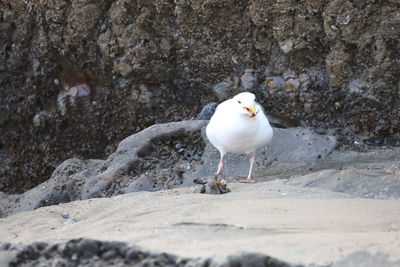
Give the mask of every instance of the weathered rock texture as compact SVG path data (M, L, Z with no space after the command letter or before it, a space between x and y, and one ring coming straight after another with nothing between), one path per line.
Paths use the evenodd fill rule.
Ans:
M207 193L219 194L228 192L232 182L246 176L249 168L249 156L228 154L225 158L225 167L220 178L224 178L224 183L219 185L212 182L219 160L219 153L205 137L205 128L207 121L194 120L154 125L123 140L118 146L117 150L105 160L83 160L75 158L69 159L59 165L48 180L19 195L0 194L0 218L17 212L33 210L43 206L47 206L92 198L107 197L138 191L155 191L193 185L195 180L202 181L209 181L203 190L199 188L198 192L203 191ZM280 129L274 128L274 138L267 148L258 151L253 176L257 182L288 178L287 184L304 187L318 187L351 195L368 198L400 199L400 180L399 174L400 164L398 160L400 148L388 149L375 149L369 152L340 151L335 149L337 143L334 137L327 135L319 135L308 129L301 128Z
M233 255L219 261L211 258L201 258L193 259L180 257L166 253L152 253L122 242L108 242L82 238L72 240L65 242L51 245L45 242L36 242L29 245L13 245L9 243L0 243L0 265L5 266L77 266L110 266L114 265L129 266L141 266L154 267L152 266L187 267L220 266L249 266L280 267L301 266L299 265L292 265L265 255L257 253L243 253L239 255Z
M39 207L59 204L78 200L101 197L108 197L135 191L153 191L176 187L190 180L193 185L193 173L200 164L203 154L205 144L201 135L201 129L207 122L196 120L154 125L140 132L125 139L118 145L118 149L105 160L83 160L75 158L69 159L58 166L48 180L20 195L11 195L6 197L6 201L0 197L0 217L10 213L35 209Z
M207 121L193 120L154 125L136 134L129 136L119 144L117 150L105 160L83 160L75 158L69 159L59 165L48 180L20 195L12 195L0 197L0 217L17 212L35 209L39 207L98 197L108 197L136 191L154 191L189 185L193 185L194 180L198 178L208 178L214 175L219 158L219 153L205 137L205 128ZM257 153L258 160L253 174L259 181L280 178L287 178L294 174L306 173L325 159L332 152L336 145L335 137L313 133L310 129L299 128L274 129L275 135L270 146ZM231 181L235 178L246 175L249 167L249 162L245 155L227 155L226 160L226 166L223 174L227 181Z
M217 100L212 91L224 82L234 89L254 91L267 110L296 119L313 126L346 128L340 133L355 133L363 136L398 137L399 127L400 27L399 4L398 0L378 1L353 0L263 1L258 0L236 1L205 1L139 0L95 1L91 0L53 1L31 0L25 1L3 0L0 4L0 124L1 130L0 151L0 191L21 192L47 179L54 168L70 157L103 158L113 150L119 140L152 124L195 116L206 103ZM238 72L233 70L232 55L244 70Z

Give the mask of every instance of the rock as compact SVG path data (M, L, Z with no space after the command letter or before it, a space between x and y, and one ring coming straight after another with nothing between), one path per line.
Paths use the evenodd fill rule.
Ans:
M188 119L196 116L206 103L224 99L242 90L253 90L263 105L275 113L300 121L304 125L313 127L346 128L355 135L385 137L399 132L398 96L400 71L398 60L400 24L397 1L347 1L343 0L295 2L285 1L228 1L191 4L186 1L104 1L100 3L89 1L23 1L3 0L0 9L0 83L2 90L0 100L0 124L2 136L0 148L9 151L8 164L0 164L0 181L6 193L21 193L47 180L58 165L68 158L106 158L122 139L153 124ZM297 78L300 82L299 90L284 90L280 80L267 78L281 75L289 71L306 76L310 79ZM50 115L45 128L33 126L32 119L42 110L47 110ZM57 94L71 91L72 95L88 95L74 99L79 102L74 108L69 102L73 100L69 95L57 102ZM231 59L236 57L245 70L257 70L253 72L237 73ZM310 112L304 111L304 103L313 103ZM341 103L340 116L334 105L339 99ZM266 66L273 70L257 73ZM351 93L358 90L365 93ZM272 82L269 90L264 90Z
M265 266L272 267L289 267L294 265L289 264L268 256L262 254L254 253L246 253L248 254L234 255L230 256L219 266L224 267L234 266L253 267L261 267Z
M18 203L14 203L13 198L4 197L3 200L5 204L1 211L2 216L25 210L32 210L42 206L46 206L78 200L99 197L106 197L136 191L152 191L174 187L181 185L184 180L192 179L191 171L195 170L199 166L204 148L204 144L201 135L201 130L207 121L195 120L174 123L155 125L127 138L120 143L115 153L109 156L107 160L82 160L75 158L67 160L56 168L49 180L30 190L18 196Z
M279 76L276 76L272 77L267 77L266 79L266 83L268 87L268 90L272 92L279 91L280 91L284 88L285 84L285 82L283 78Z
M0 195L1 208L0 213L2 217L19 212L83 199L107 197L139 191L152 191L193 185L193 180L204 177L209 177L215 173L219 159L219 152L206 140L205 131L207 121L193 120L165 124L155 125L127 138L120 143L116 151L105 160L84 160L73 158L66 161L56 168L49 180L20 195ZM256 156L256 162L253 172L256 182L291 178L288 182L301 186L312 186L368 198L398 198L400 189L396 178L399 167L393 160L399 152L395 148L361 153L360 152L335 150L337 143L334 137L315 133L309 129L301 128L280 129L274 127L274 136L270 146L258 152ZM249 157L245 155L227 155L222 178L228 182L247 175L249 163ZM208 179L203 181L203 192L221 194L229 191L225 184L216 185ZM70 217L67 223L75 223L80 218ZM59 214L68 214L65 210ZM306 174L310 175L295 178Z
M79 178L76 174L82 172L89 176L92 168L93 168L102 162L101 160L89 160L83 161L79 159L73 158L62 163L54 172L52 176L49 180L34 188L18 196L14 196L10 199L5 200L7 204L3 206L2 216L8 214L28 210L32 210L42 206L54 205L80 199L79 191L81 186ZM14 200L18 197L18 201Z
M45 127L46 125L47 120L48 120L50 115L48 111L40 111L39 113L34 116L33 120L33 124L34 126L39 128L40 127Z
M300 81L297 79L290 78L285 81L285 90L294 91L298 90L300 86Z
M177 257L167 253L157 253L146 251L136 247L120 242L108 242L82 238L70 240L64 243L58 243L50 246L46 243L35 243L28 245L14 246L8 249L0 248L0 263L11 265L59 266L61 265L65 266L76 265L83 266L124 265L147 266L166 266L197 267L209 265L216 266L218 261L208 258L196 259ZM232 266L232 264L239 264L242 266L259 266L286 267L295 266L264 255L258 254L242 253L244 254L228 257L220 266ZM38 245L41 245L38 251Z
M298 178L290 179L287 183L291 185L307 187L315 187L322 188L327 190L345 193L359 197L381 199L400 199L400 163L395 171L383 170L375 170L356 168L348 168L341 170L325 170L309 174Z
M371 137L363 140L363 142L370 146L378 146L382 145L387 146L400 146L400 140L396 140L395 138L391 136L387 137L378 137L374 136L376 137Z
M259 76L257 71L252 69L245 69L243 74L240 78L242 88L247 91L250 90L256 85L258 77Z
M203 107L203 108L201 112L197 115L196 120L207 120L211 119L212 115L213 115L218 104L216 103L210 103Z
M211 176L209 177L203 177L195 179L193 182L197 184L201 184L203 185L200 191L200 193L213 194L220 195L218 194L223 194L231 192L229 188L228 189L227 181L223 179Z
M91 90L89 86L86 84L79 84L79 85L69 88L68 93L73 97L81 97L90 95Z
M336 141L334 137L326 135L320 135L313 133L310 129L298 128L283 129L275 128L272 143L266 148L256 153L256 164L253 171L253 175L256 181L261 181L256 178L261 177L265 178L271 176L282 178L287 178L295 174L305 173L311 168L316 165L334 150L336 146ZM223 177L246 177L249 165L249 156L228 154L225 158L225 165L223 173ZM216 171L219 160L219 153L208 141L204 151L203 160L204 163L192 174L196 177L208 176ZM192 181L186 181L187 185Z
M211 88L213 94L217 97L220 102L224 101L240 92L237 85L232 78L233 77L228 77L223 80L223 81L218 83Z
M343 259L331 265L333 267L349 267L356 266L373 267L378 266L393 267L398 266L400 265L400 261L393 261L389 259L388 255L383 254L379 253L373 254L363 251L359 251L351 254L347 256Z
M293 50L293 45L294 45L292 40L289 39L281 42L279 42L280 49L281 49L283 53L287 54L288 53Z
M5 206L2 212L3 216L17 212L35 209L39 207L59 204L81 199L85 199L97 197L107 197L137 191L152 191L186 185L193 185L193 180L200 177L208 177L215 172L219 156L218 152L207 140L203 132L208 121L195 120L174 123L155 125L127 138L120 143L115 153L111 154L106 160L82 160L74 158L63 162L53 173L50 179L42 184L18 196L19 202L14 204L11 198L4 198ZM336 142L333 137L318 135L306 129L276 129L274 139L270 148L260 151L257 156L258 160L254 172L255 177L276 175L276 177L286 178L293 174L306 173L308 169L312 168L334 149ZM248 158L243 155L228 155L224 175L230 180L238 176L246 176L248 168ZM205 183L203 192L221 194L229 191L225 184L216 184L211 180Z

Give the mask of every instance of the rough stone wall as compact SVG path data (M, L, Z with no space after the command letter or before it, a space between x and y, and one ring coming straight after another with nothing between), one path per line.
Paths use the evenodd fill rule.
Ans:
M226 79L239 88L254 91L269 112L298 120L307 125L325 128L336 127L346 132L363 136L399 136L400 107L400 3L396 0L310 0L304 1L286 0L202 1L198 0L112 1L79 0L63 1L27 0L23 1L1 0L0 8L0 190L8 192L21 192L47 179L54 168L65 159L72 157L103 158L111 152L121 139L154 123L191 118L199 112L204 104L217 100L212 88ZM235 73L231 57L237 57L240 66L253 72Z

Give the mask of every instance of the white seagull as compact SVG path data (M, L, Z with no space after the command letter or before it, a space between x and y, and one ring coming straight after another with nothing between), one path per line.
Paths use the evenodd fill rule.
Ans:
M224 164L224 157L227 153L242 154L248 154L252 153L250 160L250 167L248 175L246 179L239 182L251 183L255 181L251 177L256 151L266 146L271 140L273 135L273 131L266 116L263 111L262 107L255 101L255 95L249 92L243 92L219 104L206 129L206 133L209 140L220 152L220 160L216 176L220 174Z

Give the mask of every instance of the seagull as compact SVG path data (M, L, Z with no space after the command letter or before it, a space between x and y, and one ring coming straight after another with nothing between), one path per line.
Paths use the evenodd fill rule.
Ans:
M265 114L262 107L255 100L255 94L248 92L242 92L218 105L214 114L211 118L207 126L206 131L207 136L210 141L220 152L220 160L215 178L221 173L224 165L224 157L227 153L240 154L251 154L249 172L247 178L239 181L245 183L251 183L255 182L251 177L256 151L264 147L272 141L273 131Z

